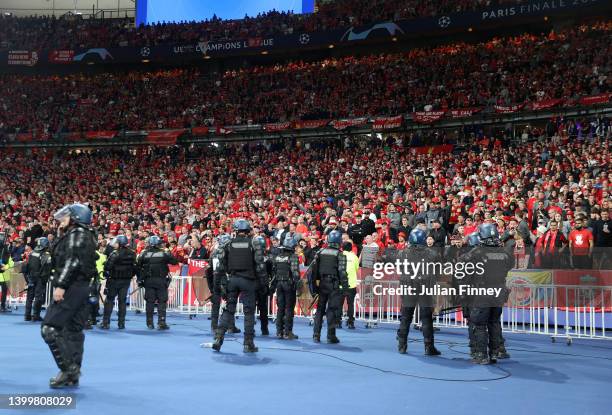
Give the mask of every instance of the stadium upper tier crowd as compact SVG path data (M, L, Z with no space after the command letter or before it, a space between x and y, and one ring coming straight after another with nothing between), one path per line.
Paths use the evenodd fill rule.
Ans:
M179 69L151 72L27 76L21 75L0 75L0 133L33 131L40 134L71 131L130 130L273 122L297 120L404 114L425 109L480 107L490 108L494 105L511 105L563 97L571 102L581 96L612 92L610 72L612 65L612 21L589 26L574 27L540 36L528 34L475 44L457 43L434 48L416 49L406 53L332 59L313 63L301 62L208 74L195 69Z
M224 20L217 18L202 22L186 22L145 25L135 28L132 19L93 19L42 17L18 18L7 16L0 17L0 48L39 50L121 46L151 46L170 43L198 42L273 36L281 34L301 33L363 25L375 22L441 15L456 12L476 10L486 7L500 4L521 3L517 0L339 0L320 4L317 13L304 15L273 11L240 20Z
M609 169L612 128L609 118L571 124L593 125L592 133L567 136L568 120L558 119L550 122L541 141L516 144L502 140L476 139L466 152L416 155L404 140L389 138L386 142L352 139L342 144L325 142L295 147L288 142L274 145L236 144L217 150L211 148L130 150L101 150L93 152L52 153L39 150L31 154L5 153L0 158L0 229L6 229L21 250L16 252L17 260L26 243L33 244L36 237L54 233L53 212L63 205L77 201L89 203L94 212L94 225L102 240L125 232L132 246L141 252L148 235L159 234L170 251L183 260L202 244L209 250L215 235L230 231L235 218L248 218L264 235L281 240L287 232L303 240L298 251L304 264L329 231L338 228L359 247L403 247L410 230L420 224L428 229L431 244L442 246L464 239L484 221L496 221L504 241L524 251L533 248L543 256L566 245L579 231L582 247L593 241L596 246L612 246L610 218L612 173ZM584 223L590 230L576 229Z

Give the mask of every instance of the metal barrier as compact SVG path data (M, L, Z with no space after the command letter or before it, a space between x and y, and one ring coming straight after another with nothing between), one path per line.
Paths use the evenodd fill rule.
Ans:
M508 301L503 309L502 325L505 332L547 335L554 341L558 338L564 338L569 345L574 338L583 338L612 340L612 334L606 332L607 328L612 328L612 286L593 286L571 285L537 284L520 283L508 285L511 291ZM392 291L399 287L399 281L382 281L367 277L360 282L358 287L357 318L366 323L366 327L375 327L379 324L392 323L399 323L401 311L401 297ZM467 324L460 307L456 307L450 297L438 297L436 303L434 325L442 328L466 328ZM420 320L417 311L413 322L419 326Z
M576 338L612 340L612 335L606 331L612 327L612 286L565 285L522 283L510 283L511 292L502 314L503 331L510 332L551 336L552 341L561 338L569 344ZM367 328L373 328L380 324L399 323L401 312L401 296L393 292L399 285L399 281L376 280L369 275L358 282L357 293L354 301L356 320L364 322ZM201 277L183 276L174 276L169 287L168 311L193 317L211 313L211 306L208 288L205 280ZM438 328L464 328L468 325L460 308L454 306L452 298L446 297L438 297L436 302L434 324ZM138 312L145 312L144 290L133 279L128 294L129 309ZM317 307L308 308L312 301L312 297L305 295L300 297L296 305L295 316L308 318L311 322ZM277 313L276 294L268 296L268 310L269 318L274 319ZM9 305L16 307L25 303L25 293L15 296L9 294ZM50 282L47 287L45 307L52 301L52 290ZM236 311L237 316L243 316L243 307L239 299ZM418 309L414 318L414 324L420 325Z

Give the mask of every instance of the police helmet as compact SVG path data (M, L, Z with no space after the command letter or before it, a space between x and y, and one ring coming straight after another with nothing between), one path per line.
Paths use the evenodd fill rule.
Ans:
M294 250L297 244L297 242L295 238L291 235L287 234L284 239L284 240L282 244L282 248L288 250Z
M126 236L124 235L118 235L115 240L116 243L120 246L125 246L128 244L128 240Z
M155 247L161 244L161 239L158 237L160 236L153 235L148 238L148 242L149 246Z
M36 249L39 250L43 250L49 247L49 240L45 237L42 237L38 238L36 242L37 242Z
M240 232L250 232L251 230L251 225L248 220L243 219L239 219L234 222L233 227L235 231Z
M497 223L482 223L478 228L478 233L480 240L482 244L491 246L495 245L499 245L500 241L499 236L499 232L497 228Z
M411 245L426 245L427 235L425 231L421 229L417 228L414 228L410 233L408 240Z
M67 205L57 211L54 215L54 220L60 221L69 215L70 219L76 223L84 225L90 225L92 221L92 212L88 207L84 205L79 203Z
M328 234L327 241L330 244L340 244L342 241L342 234L340 231L334 230Z
M226 243L229 243L231 239L231 236L227 234L223 234L218 236L217 241L219 246L224 246L228 244Z

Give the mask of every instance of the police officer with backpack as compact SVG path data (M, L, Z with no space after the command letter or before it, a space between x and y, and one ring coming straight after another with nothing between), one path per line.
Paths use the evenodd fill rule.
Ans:
M277 313L276 322L276 336L280 339L293 340L299 338L293 332L294 309L296 304L297 293L302 287L300 278L299 265L299 260L297 256L294 252L297 242L293 236L287 234L282 244L280 253L272 259L272 272L274 284L276 288Z
M104 304L104 314L101 329L110 329L110 320L115 300L118 296L118 329L125 329L126 305L126 299L128 290L132 279L136 272L136 253L128 247L128 238L124 235L119 235L116 239L117 249L110 254L104 266L104 271L107 278L106 289L106 296Z
M35 250L29 255L28 260L22 271L27 280L27 294L24 319L26 321L41 321L40 312L45 299L46 286L52 271L52 263L51 256L48 251L49 249L49 240L45 237L37 238Z
M236 235L224 248L223 265L228 274L227 287L223 288L227 293L227 304L220 321L212 348L216 351L220 351L226 332L233 324L238 297L241 296L244 308L244 343L243 352L248 353L258 352L258 348L254 345L255 307L255 300L257 284L267 284L267 272L264 254L264 246L251 236L251 224L246 220L240 219L235 221L233 227Z
M347 265L346 257L339 248L342 241L342 235L340 231L334 230L328 234L327 241L328 246L317 253L314 261L313 270L311 278L314 279L314 283L308 283L311 288L318 296L317 309L314 320L313 339L314 343L319 343L323 320L324 313L327 318L327 341L331 344L340 343L336 335L336 328L338 324L339 309L342 297L342 289L349 286L346 269Z
M509 292L505 285L507 275L514 265L514 258L502 245L496 223L484 223L479 226L478 231L479 244L461 258L461 262L478 264L484 269L483 275L474 275L468 282L472 287L481 288L500 288L502 295L472 295L468 300L470 304L469 310L470 322L473 327L470 333L472 337L470 342L472 346L472 363L487 365L486 364L495 363L498 358L505 358L510 357L505 350L500 319L503 305L507 299Z
M154 235L148 238L148 248L141 253L137 260L136 272L139 286L144 287L145 292L146 310L146 324L148 329L154 329L153 318L155 304L157 304L158 316L158 330L169 330L169 328L166 322L166 312L168 297L168 288L171 281L169 274L169 265L174 265L178 264L178 260L169 253L160 248L161 240L158 236Z
M430 287L435 281L435 275L428 275L426 270L421 268L419 275L411 275L401 274L400 279L400 284L405 287L411 287L412 293L403 295L400 322L400 327L397 333L398 345L398 353L407 354L407 341L410 327L417 305L419 308L419 314L421 319L425 350L425 355L434 356L442 354L434 347L434 335L433 320L434 298L429 295L421 295L423 286ZM418 264L433 264L441 259L436 250L428 249L426 245L427 233L418 227L411 231L408 241L410 246L399 253L400 260Z

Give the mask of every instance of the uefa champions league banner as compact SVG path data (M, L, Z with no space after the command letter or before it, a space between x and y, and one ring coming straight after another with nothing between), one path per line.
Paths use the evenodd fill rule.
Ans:
M0 51L0 66L34 66L43 64L62 65L69 64L116 63L135 63L144 61L159 62L180 62L213 57L245 55L271 51L324 48L331 44L349 44L353 42L382 40L394 38L406 38L427 35L447 35L463 31L469 28L482 29L493 26L500 27L539 21L545 16L564 15L585 15L612 10L612 3L607 0L535 0L527 3L486 8L480 11L460 13L417 19L392 22L381 22L361 27L340 28L335 30L270 37L261 37L155 46L110 48L106 45L85 49L71 50L67 49L43 51L18 50Z

